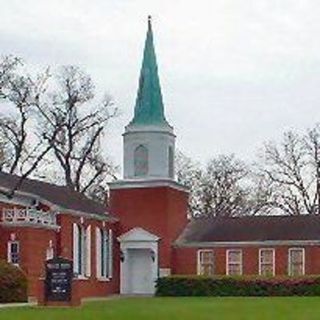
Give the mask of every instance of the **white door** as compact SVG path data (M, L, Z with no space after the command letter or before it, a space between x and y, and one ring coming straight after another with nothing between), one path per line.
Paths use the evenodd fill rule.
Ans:
M130 287L129 291L133 294L154 294L154 285L152 277L152 263L153 263L149 249L128 249L129 257L129 279Z

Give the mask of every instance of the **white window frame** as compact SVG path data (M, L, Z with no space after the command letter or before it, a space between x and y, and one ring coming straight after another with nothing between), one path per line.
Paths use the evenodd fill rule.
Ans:
M87 227L83 229L83 231L85 235L84 240L84 244L83 248L85 252L83 264L84 264L84 272L85 276L89 278L91 275L91 225L88 225Z
M8 241L7 246L7 261L12 264L16 266L19 266L20 260L20 245L19 241L15 240L13 241ZM16 244L17 246L18 263L13 263L12 260L12 252L11 248L12 244Z
M113 233L111 229L108 230L100 227L96 227L96 277L100 280L110 280L112 277L113 255L113 243L112 241ZM102 261L102 251L104 245L104 261Z
M113 276L113 230L111 229L109 229L108 234L108 242L109 246L108 251L109 256L108 259L108 277L110 280Z
M46 250L46 260L49 260L53 258L54 256L54 248L49 246Z
M210 249L199 249L197 252L197 275L203 275L202 273L202 269L201 254L204 253L212 253L212 262L213 270L212 275L214 275L215 270L214 255L214 251Z
M259 251L259 275L262 276L262 259L261 261L262 256L262 252L265 251L272 251L272 276L275 276L275 249L273 248L260 248Z
M138 144L134 149L133 153L134 157L133 161L135 162L133 164L134 168L134 176L137 177L143 177L148 175L149 171L149 148L144 144ZM145 162L144 164L145 168L141 168L145 171L141 171L141 169L138 165L142 160L146 161ZM145 156L145 159L141 159L141 155ZM139 153L142 151L144 153Z
M234 251L239 252L240 252L240 274L238 275L231 275L234 276L241 276L243 273L243 254L242 249L227 249L226 252L226 275L230 275L229 268L229 253Z
M74 223L73 226L73 258L74 270L75 276L79 279L88 279L91 275L91 225L85 226L80 224Z
M301 276L304 276L305 274L305 248L298 247L288 248L288 275L290 276L294 276L292 275L291 260L291 252L297 250L302 251L302 272Z

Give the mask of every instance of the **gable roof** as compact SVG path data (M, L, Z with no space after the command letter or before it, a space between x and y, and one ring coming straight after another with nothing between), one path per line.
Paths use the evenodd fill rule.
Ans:
M59 210L74 211L87 214L92 214L101 216L103 218L113 218L108 214L105 206L88 198L84 195L65 186L61 186L37 180L26 178L23 181L17 192L19 194L23 193L37 198L41 201L46 201L53 205L57 206ZM8 190L13 188L19 180L19 176L9 174L0 172L0 188Z
M308 215L303 215L299 216L252 216L225 218L227 217L198 218L191 221L176 241L176 245L182 245L208 243L243 242L283 241L305 241L320 240L320 216Z

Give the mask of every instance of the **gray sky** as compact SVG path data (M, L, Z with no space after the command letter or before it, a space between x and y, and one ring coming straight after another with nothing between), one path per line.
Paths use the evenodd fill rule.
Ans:
M242 157L252 159L257 147L264 141L278 138L284 130L295 128L299 130L310 127L320 120L320 0L196 0L93 0L89 1L75 0L0 0L1 14L0 41L2 54L12 53L21 56L29 63L40 66L66 64L78 64L91 74L101 90L106 90L111 94L122 111L122 116L113 127L106 145L116 162L121 163L122 151L122 130L132 116L146 30L147 15L152 14L156 49L167 118L175 128L178 148L198 160L203 161L218 153L233 152Z

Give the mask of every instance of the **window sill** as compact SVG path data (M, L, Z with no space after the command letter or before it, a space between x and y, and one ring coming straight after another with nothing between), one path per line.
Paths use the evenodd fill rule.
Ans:
M111 278L101 277L97 277L97 280L100 282L110 282L111 280Z
M91 278L81 275L79 275L73 278L75 280L88 280Z

